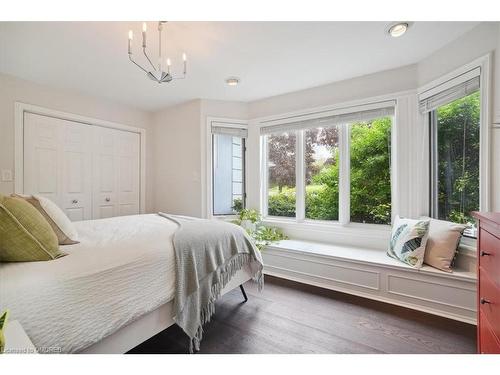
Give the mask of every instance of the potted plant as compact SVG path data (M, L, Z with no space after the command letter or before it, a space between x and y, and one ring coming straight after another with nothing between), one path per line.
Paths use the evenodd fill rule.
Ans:
M266 246L274 242L287 239L288 237L278 228L265 226L262 222L260 213L256 210L252 209L243 209L243 208L238 211L238 218L232 222L238 225L245 229L250 236L254 241L258 249L261 250Z

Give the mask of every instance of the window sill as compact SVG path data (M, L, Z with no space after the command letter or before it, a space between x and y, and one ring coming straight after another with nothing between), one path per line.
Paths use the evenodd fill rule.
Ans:
M391 230L391 226L387 225L354 223L342 224L337 222L317 221L310 220L298 221L294 219L271 217L267 217L262 220L265 225L275 226L281 228L285 233L294 238L312 239L313 238L325 242L337 242L342 239L346 243L353 241L353 245L357 245L356 239L362 239L365 244L370 242L370 240L374 240L371 247L380 249L385 247L390 237Z
M302 221L295 220L297 219L276 217L269 216L262 219L264 223L274 224L278 224L291 225L299 227L305 227L313 229L322 230L342 229L343 228L349 230L357 230L361 229L375 232L377 231L381 232L386 233L391 231L391 225L378 224L358 223L351 222L347 224L342 224L338 222L334 221L312 220L307 219Z

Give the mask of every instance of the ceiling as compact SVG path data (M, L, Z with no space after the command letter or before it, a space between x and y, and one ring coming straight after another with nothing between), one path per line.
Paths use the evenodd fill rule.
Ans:
M0 22L0 72L54 87L74 90L95 96L107 98L146 110L155 110L189 100L199 98L238 101L250 101L415 63L476 26L478 22L415 22L402 38L390 38L385 31L389 23L385 22L169 22L165 29L167 54L172 60L174 72L182 70L181 54L185 51L188 57L188 75L186 79L160 85L146 78L144 73L127 60L127 36L129 28L135 31L134 52L139 60L141 22ZM157 41L156 22L148 22L148 43L151 56L157 56ZM229 76L239 76L242 82L236 87L228 87L224 81Z

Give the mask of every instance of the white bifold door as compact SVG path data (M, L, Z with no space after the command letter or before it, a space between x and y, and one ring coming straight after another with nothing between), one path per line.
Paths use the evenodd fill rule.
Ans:
M139 213L140 161L140 134L91 125L29 113L24 114L24 193L42 195L56 202L73 221L84 220Z
M93 172L93 210L95 218L101 218L135 214L139 212L139 134L98 127L94 127L94 132L95 152L93 160L94 165Z

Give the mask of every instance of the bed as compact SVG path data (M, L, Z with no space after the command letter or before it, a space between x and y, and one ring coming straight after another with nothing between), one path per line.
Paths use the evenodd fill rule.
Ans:
M0 309L10 308L11 318L19 321L36 347L42 350L52 350L67 353L124 353L174 323L173 318L173 299L175 291L175 260L172 237L177 228L175 223L155 214L149 214L76 222L80 244L61 247L68 256L46 262L0 263ZM250 270L245 267L236 273L224 289L222 294L236 287L251 278Z

